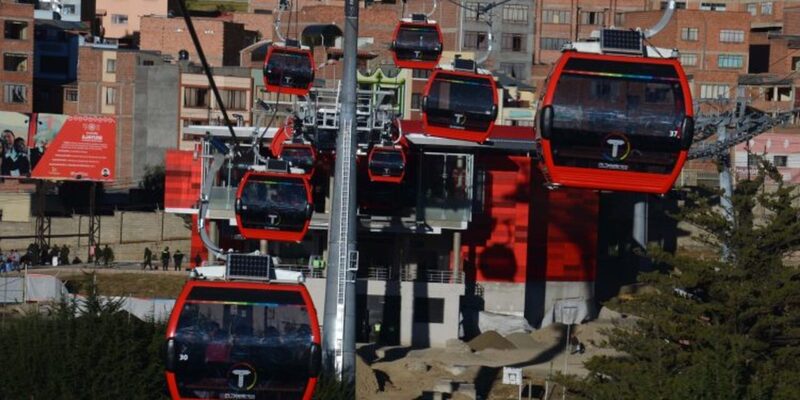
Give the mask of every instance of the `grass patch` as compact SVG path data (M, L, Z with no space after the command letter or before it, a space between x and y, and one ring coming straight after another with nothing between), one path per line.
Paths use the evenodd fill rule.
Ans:
M246 12L248 8L248 1L211 1L197 0L191 1L191 0L187 2L187 7L189 10L200 11L216 11L214 10L232 12Z
M96 274L97 286L102 296L120 296L154 298L177 298L183 286L187 279L187 275L178 275L147 273L101 273ZM66 283L71 292L88 295L88 287L85 283L86 278L84 274L73 273L68 275L60 275L59 278Z

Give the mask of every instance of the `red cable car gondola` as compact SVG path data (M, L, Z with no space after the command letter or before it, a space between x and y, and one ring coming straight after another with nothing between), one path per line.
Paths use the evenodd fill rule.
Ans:
M288 162L292 167L302 169L305 175L310 178L313 174L315 170L316 160L316 151L313 145L309 143L285 143L282 147L279 158Z
M310 50L302 48L297 41L286 40L286 45L273 44L268 50L263 69L264 82L267 91L298 95L308 95L314 80L315 70L313 56Z
M399 146L392 146L376 145L369 151L368 158L368 174L371 182L398 183L402 182L405 175L406 159L405 151Z
M429 21L425 14L414 14L411 19L404 19L399 22L394 30L391 48L395 64L398 68L419 69L433 69L438 65L443 49L443 37L439 25L434 21Z
M496 84L492 75L488 73L478 73L474 61L469 60L455 59L453 70L435 69L425 88L422 107L423 115L423 128L427 134L452 139L482 143L488 138L495 123L498 100Z
M248 171L243 177L238 189L235 206L236 218L240 233L245 239L256 239L286 241L301 241L308 231L313 209L313 205L310 182L306 175L283 172L264 172Z
M670 189L681 170L693 137L692 99L687 79L677 58L654 58L635 56L584 53L567 50L554 67L538 112L538 135L541 139L542 167L551 184L602 190L613 190L663 194Z
M314 391L320 366L320 329L314 305L306 288L298 284L190 280L184 287L174 306L167 328L166 375L168 388L172 399L216 399L229 398L310 400Z

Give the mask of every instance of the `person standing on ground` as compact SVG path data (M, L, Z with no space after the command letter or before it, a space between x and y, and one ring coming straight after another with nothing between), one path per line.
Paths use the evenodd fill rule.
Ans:
M152 271L153 268L152 263L152 251L148 248L150 247L146 247L144 251L144 258L143 265L142 269L145 270L149 267Z
M174 270L176 271L180 271L182 261L184 256L180 250L181 249L177 249L173 256L174 266Z
M163 249L161 253L162 269L164 271L168 271L169 262L170 260L170 255L169 248L168 246Z

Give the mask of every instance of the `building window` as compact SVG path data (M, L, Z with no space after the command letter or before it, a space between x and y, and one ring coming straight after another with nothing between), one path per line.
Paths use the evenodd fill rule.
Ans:
M743 64L743 55L738 55L722 54L718 56L718 67L728 69L737 69L742 68Z
M744 43L744 31L740 30L726 30L724 29L720 31L720 42L727 43Z
M605 16L604 12L600 11L585 11L580 13L580 23L584 25L605 25Z
M7 103L20 104L27 103L27 89L25 85L6 84L4 88L4 101Z
M154 61L152 60L144 60L142 63L143 66L152 66L154 65Z
M772 15L773 11L773 3L771 2L764 2L766 3L761 3L761 14L764 15Z
M246 101L247 97L246 94L246 90L222 90L221 95L224 101L226 108L230 110L246 110Z
M729 86L721 84L702 84L700 98L705 99L729 98Z
M680 61L683 66L696 66L697 64L698 59L697 54L691 53L681 53L680 56Z
M483 8L487 6L487 3L467 2L465 6L464 19L468 21L480 21L487 22L489 21L489 17L486 12L482 12Z
M502 38L501 49L507 51L520 52L525 51L524 35L520 34L515 34L503 33Z
M117 14L112 14L111 19L112 23L115 24L127 24L128 22L128 17L127 15Z
M788 156L779 156L777 155L773 157L773 165L777 167L786 167L787 165L788 160Z
M686 2L684 1L676 1L675 9L686 9ZM665 10L668 6L668 2L666 1L661 1L660 4L660 8L661 10Z
M423 69L413 69L412 76L415 79L428 79L431 75L431 70Z
M77 102L78 100L78 89L65 89L65 101L70 102Z
M24 21L5 20L4 25L4 38L7 39L19 40L23 40L27 39L27 31L28 23Z
M698 35L699 29L697 28L682 28L681 31L681 39L685 41L697 41L698 39Z
M757 16L757 4L753 3L748 3L746 6L746 11L752 15L750 16Z
M700 4L700 10L719 11L726 11L726 4L724 3L704 3L706 2Z
M783 87L774 87L765 88L764 91L765 96L764 97L766 101L771 102L786 102L791 100L792 89L788 86Z
M570 24L570 11L562 10L549 10L545 9L547 10L543 10L543 14L542 18L544 23L557 24Z
M503 73L516 79L525 79L524 73L525 71L525 63L500 63L500 69Z
M487 49L488 42L487 39L487 32L465 31L464 36L464 43L463 47L467 49Z
M561 50L565 44L569 43L569 39L557 38L541 38L541 49L546 50Z
M106 89L105 102L106 105L115 105L117 96L116 95L117 89L112 87L108 87L104 89Z
M418 93L412 93L411 100L411 107L409 107L413 110L420 110L421 108L421 104L422 94Z
M62 10L61 14L64 15L74 15L76 12L76 8L74 4L63 4L62 6Z
M106 62L106 72L109 73L115 73L116 71L116 60L114 59L107 59Z
M204 108L208 106L208 88L198 88L188 87L184 89L184 107L195 108Z
M527 5L511 4L503 6L503 22L507 23L516 24L528 24L529 8Z
M625 13L623 12L616 12L614 18L614 25L617 26L623 26L625 23Z
M413 298L413 323L444 323L444 299L440 298Z
M791 62L791 69L795 71L800 71L800 57L792 57Z
M27 71L27 55L23 54L11 53L4 53L3 58L3 65L4 71L13 72L23 72Z

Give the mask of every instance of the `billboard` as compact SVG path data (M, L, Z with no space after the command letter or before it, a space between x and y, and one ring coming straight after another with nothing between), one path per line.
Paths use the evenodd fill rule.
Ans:
M96 116L49 114L28 114L0 111L0 171L0 177L27 179L113 181L116 173L116 121L113 117Z

